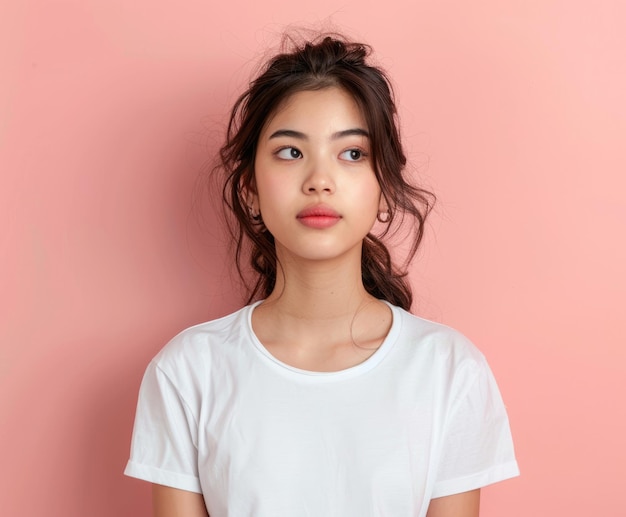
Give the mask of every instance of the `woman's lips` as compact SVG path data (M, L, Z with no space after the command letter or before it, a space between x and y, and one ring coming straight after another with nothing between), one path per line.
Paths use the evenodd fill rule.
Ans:
M297 218L300 223L308 227L318 229L323 229L328 228L336 224L341 218L341 217L336 211L329 207L321 205L306 208L297 214Z

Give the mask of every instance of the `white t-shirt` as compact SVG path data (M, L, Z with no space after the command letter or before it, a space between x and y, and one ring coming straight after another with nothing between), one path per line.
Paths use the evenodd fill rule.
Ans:
M393 324L381 347L366 362L339 372L311 372L291 367L274 358L253 334L250 317L256 303L223 318L189 328L174 338L149 364L141 386L127 475L180 489L202 493L211 517L238 516L270 517L285 516L311 517L425 516L430 499L471 490L518 475L506 411L491 372L482 354L464 337L450 328L420 318L392 305Z

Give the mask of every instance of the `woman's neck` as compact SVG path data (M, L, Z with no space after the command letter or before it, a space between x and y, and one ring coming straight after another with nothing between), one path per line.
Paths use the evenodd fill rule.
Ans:
M284 261L277 275L276 287L270 296L256 308L252 316L252 324L257 337L270 352L284 362L304 369L326 371L335 371L355 365L369 357L381 344L389 330L392 319L390 308L366 292L362 282L360 263L356 264L345 261L327 261L304 264Z
M360 260L360 256L358 262L342 260L330 261L283 261L282 266L278 268L275 288L264 304L272 306L280 312L298 319L316 320L335 319L342 315L351 316L364 302L373 299L363 286Z

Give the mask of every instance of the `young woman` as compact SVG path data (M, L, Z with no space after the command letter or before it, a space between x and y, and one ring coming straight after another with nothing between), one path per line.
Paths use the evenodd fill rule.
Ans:
M224 199L232 215L238 267L246 255L257 277L248 306L224 318L192 327L175 337L150 363L142 383L127 474L152 482L155 517L394 516L477 517L480 487L518 474L507 416L493 377L480 351L453 329L410 315L411 291L403 272L394 267L382 238L399 225L413 225L412 257L421 239L432 196L403 177L405 160L399 136L391 87L383 71L367 63L369 47L328 36L274 57L234 106L220 165L226 174Z

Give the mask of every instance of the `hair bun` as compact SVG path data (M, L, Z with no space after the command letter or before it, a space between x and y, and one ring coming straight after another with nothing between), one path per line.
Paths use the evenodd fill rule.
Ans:
M338 63L344 63L353 66L361 66L365 65L365 60L371 54L370 49L366 44L347 42L341 39L331 36L325 36L321 42L317 43L311 42L307 42L302 50L304 54L308 57L310 63L318 63L324 69L330 68Z

